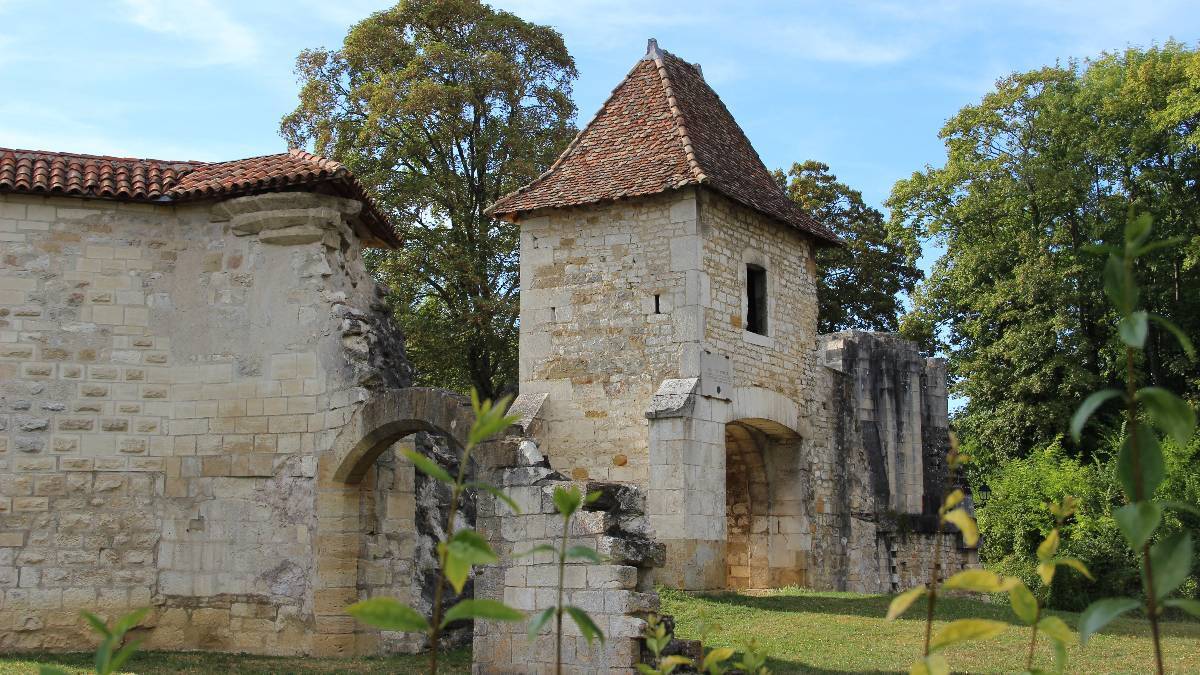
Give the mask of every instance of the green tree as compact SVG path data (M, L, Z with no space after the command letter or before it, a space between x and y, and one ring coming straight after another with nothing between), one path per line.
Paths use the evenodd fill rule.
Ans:
M1124 350L1115 332L1116 315L1103 296L1103 258L1088 253L1099 243L1123 241L1123 227L1130 209L1154 215L1156 231L1166 237L1183 236L1184 246L1158 249L1137 261L1145 307L1178 323L1188 335L1200 333L1200 296L1185 291L1200 281L1196 262L1200 247L1200 157L1195 140L1200 108L1189 102L1196 89L1197 52L1174 42L1150 49L1137 49L1011 75L977 104L964 107L940 132L948 153L944 166L929 168L897 183L888 202L893 230L912 243L932 239L947 249L914 296L915 312L903 322L928 339L941 334L945 342L935 345L948 355L955 392L967 401L956 421L964 442L979 459L978 470L986 472L1008 458L1020 457L1063 434L1075 405L1089 391L1124 379ZM1195 396L1200 372L1163 330L1153 325L1142 358L1148 383ZM1071 449L1087 457L1095 447L1095 437ZM1111 427L1119 417L1113 412L1103 421Z
M402 251L373 254L368 261L390 290L389 300L408 339L408 353L417 368L419 383L463 390L474 387L484 399L515 388L519 281L516 226L487 217L483 209L502 195L526 183L548 167L575 132L571 86L577 71L559 33L473 0L405 0L352 26L339 50L304 50L296 61L301 84L298 107L281 121L281 133L290 143L341 161L372 189L397 226L405 245Z
M900 292L910 293L923 274L913 265L919 254L919 246L906 247L889 233L883 214L865 203L860 192L839 181L826 164L812 160L794 164L787 173L776 171L776 177L789 196L817 219L845 240L846 247L828 247L818 250L816 258L820 271L818 282L818 328L821 334L849 329L897 331L902 307L898 296Z

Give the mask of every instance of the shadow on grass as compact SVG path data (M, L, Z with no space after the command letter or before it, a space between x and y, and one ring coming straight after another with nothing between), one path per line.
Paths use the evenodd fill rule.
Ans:
M281 657L211 652L161 652L151 651L137 653L123 666L122 671L148 675L171 674L196 675L214 673L235 673L240 675L333 675L367 673L392 673L402 675L426 673L426 654L350 658ZM0 673L27 672L23 670L7 671L6 665L31 663L76 669L92 673L94 658L92 653L27 653L0 656ZM449 675L470 672L470 649L458 649L447 652L440 671Z

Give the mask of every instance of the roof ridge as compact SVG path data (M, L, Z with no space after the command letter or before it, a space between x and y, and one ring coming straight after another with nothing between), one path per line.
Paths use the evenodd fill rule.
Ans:
M572 139L551 165L528 183L517 188L501 196L491 205L485 209L485 214L491 215L496 207L511 198L531 190L556 170L573 152L590 126L604 113L617 93L635 72L645 57L638 59L623 78L612 90L588 122L580 128Z
M101 160L116 162L144 163L149 162L171 165L191 165L195 166L207 164L206 162L195 160L171 160L142 157L130 157L111 155L101 155L82 153L0 147L0 154L6 153L47 156L52 156L60 158L75 158Z
M655 63L659 76L676 128L677 133L690 170L697 183L702 184L706 182L707 176L699 163L673 89L665 64L665 56L675 56L658 48L657 41L651 37L648 41L647 58L651 58Z

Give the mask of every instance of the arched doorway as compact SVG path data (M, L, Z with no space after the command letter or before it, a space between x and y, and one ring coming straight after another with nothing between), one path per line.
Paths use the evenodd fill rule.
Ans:
M319 655L362 654L416 649L422 646L418 637L376 631L357 623L344 612L347 605L375 595L389 595L409 605L419 605L421 590L420 570L416 569L416 477L411 463L396 452L401 445L413 443L409 437L421 431L441 436L456 453L464 443L474 417L467 399L447 391L428 388L406 388L379 392L356 410L318 462L315 610L316 618L313 652Z
M808 556L811 540L805 500L808 491L801 464L801 438L796 431L778 422L762 418L741 418L725 424L726 466L725 486L727 538L726 545L726 587L732 589L762 589L805 584Z

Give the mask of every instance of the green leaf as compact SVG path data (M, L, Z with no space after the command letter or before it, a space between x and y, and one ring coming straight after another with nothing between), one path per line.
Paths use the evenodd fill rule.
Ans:
M554 489L553 496L553 501L559 513L565 518L569 517L575 513L579 508L582 502L582 496L579 490L575 485L568 488L559 486Z
M590 646L594 638L598 639L600 643L604 643L605 639L603 632L598 628L588 613L580 608L572 606L565 606L564 610L573 620L587 641Z
M965 493L960 489L956 489L945 497L941 510L942 514L955 507L965 499Z
M454 484L455 480L451 477L449 473L431 459L411 449L405 449L401 453L410 460L418 470L435 479L448 484Z
M1051 562L1042 562L1037 565L1036 570L1043 584L1047 586L1051 585L1056 571L1056 565Z
M949 646L972 640L980 640L989 639L1003 632L1008 624L999 621L980 619L959 619L951 622L936 634L930 643L930 651L937 651Z
M692 660L687 657L679 655L672 655L661 658L660 665L663 675L670 675L678 666L692 666Z
M1094 577L1083 562L1076 558L1070 557L1058 557L1049 561L1049 563L1058 566L1066 566L1076 570L1088 579L1094 581Z
M890 603L886 618L888 620L893 620L901 615L918 599L922 597L926 594L927 590L926 586L919 586L910 589L894 597Z
M1073 634L1071 630L1061 618L1054 616L1044 616L1038 622L1038 628L1057 642L1067 643L1073 640Z
M1108 598L1094 602L1086 608L1079 618L1078 627L1081 644L1086 645L1091 636L1120 615L1133 609L1140 607L1140 603L1131 598Z
M1081 439L1082 431L1088 420L1104 403L1111 399L1122 395L1119 390L1109 388L1095 392L1086 398L1074 414L1070 423L1070 432L1073 439L1078 443Z
M1052 644L1055 656L1055 668L1054 673L1057 675L1063 675L1067 662L1067 654L1066 643L1055 640Z
M966 569L955 574L945 581L943 587L948 590L960 590L983 593L997 593L1009 591L1020 581L1012 577L1003 577L991 571L982 569Z
M486 599L465 599L456 604L447 611L442 623L442 628L455 621L465 619L482 619L494 621L514 622L524 620L525 614L498 601Z
M1186 447L1195 429L1196 421L1195 411L1188 403L1168 390L1158 387L1146 387L1139 390L1136 395L1137 399L1142 402L1149 411L1153 420L1160 429L1172 437L1179 446Z
M105 622L94 614L85 610L80 612L81 616L89 623L96 632L106 637L111 637L112 634Z
M1126 345L1138 349L1143 349L1148 332L1148 316L1146 312L1138 310L1122 318L1118 326L1118 332L1121 339Z
M1037 620L1038 614L1038 604L1036 598L1024 583L1017 583L1009 592L1010 603L1014 612L1021 620L1027 624L1032 624Z
M1106 263L1104 273L1104 290L1110 301L1122 314L1128 314L1136 303L1137 293L1136 287L1130 288L1129 297L1126 297L1126 277L1123 257L1115 253L1110 255Z
M353 604L346 608L346 612L360 621L369 625L386 630L409 632L425 632L429 630L429 623L423 615L393 598L387 597L376 597Z
M566 552L567 559L585 559L593 563L601 563L605 560L595 550L590 547L582 545L577 545L569 548Z
M472 566L493 563L499 559L484 538L473 530L469 529L457 530L445 545L446 557L444 571L447 579L454 588L456 593L461 593Z
M1143 213L1136 216L1131 216L1127 221L1124 234L1127 247L1133 249L1140 245L1150 234L1152 227L1153 219L1151 215L1147 213Z
M1186 512L1196 516L1200 516L1200 507L1183 502L1168 500L1160 500L1158 503L1163 507L1167 509Z
M1175 324L1166 318L1152 313L1149 318L1157 323L1173 335L1188 358L1194 360L1196 357L1196 350L1190 338Z
M1150 538L1161 522L1162 511L1158 505L1151 501L1145 501L1128 504L1113 511L1113 516L1126 540L1135 551L1140 550Z
M1165 605L1181 609L1191 615L1200 618L1200 600L1179 598L1172 598L1164 601Z
M1037 556L1039 560L1045 562L1056 554L1060 544L1060 536L1058 528L1054 528L1039 545L1037 551Z
M476 391L472 389L472 406L475 413L476 419L468 434L468 444L472 447L487 440L493 436L503 431L520 419L516 416L508 416L504 415L512 396L505 396L494 404L490 400L480 401Z
M930 654L929 656L916 660L910 667L909 671L910 675L950 675L951 671L947 662L943 656L939 654Z
M143 638L136 638L123 646L112 658L108 665L108 673L119 672L122 665L132 656L143 641Z
M705 655L700 668L700 672L709 672L715 666L724 662L733 657L735 651L733 648L724 647L712 649Z
M557 556L559 551L552 546L547 544L542 544L531 549L514 555L515 558L522 558L534 555L540 553L548 553Z
M1176 246L1186 242L1189 238L1182 236L1178 236L1157 240L1138 247L1130 253L1135 257L1142 257L1151 252L1161 249Z
M1150 553L1153 574L1154 592L1156 599L1164 598L1178 588L1187 578L1191 570L1193 547L1192 535L1190 531L1174 533L1151 546Z
M528 631L529 640L534 640L541 630L549 620L555 616L557 609L556 607L549 607L541 612L530 624Z
M521 510L518 504L500 488L484 482L469 482L464 486L486 492L501 500L516 514L522 514Z
M963 509L959 508L949 512L943 516L943 520L952 523L961 531L964 541L968 547L972 547L977 544L979 537L977 526L974 519Z
M1126 437L1117 457L1117 475L1130 502L1150 498L1165 476L1165 467L1160 445L1157 438L1151 429L1145 425L1138 425L1135 434ZM1140 460L1142 482L1139 490L1137 484L1132 440L1137 439L1137 449Z
M140 608L124 615L115 623L112 629L112 635L117 636L121 636L139 624L146 617L150 610L149 608Z

